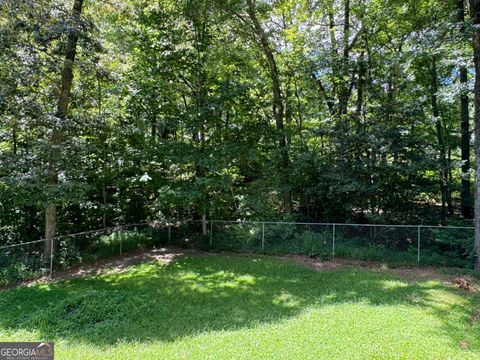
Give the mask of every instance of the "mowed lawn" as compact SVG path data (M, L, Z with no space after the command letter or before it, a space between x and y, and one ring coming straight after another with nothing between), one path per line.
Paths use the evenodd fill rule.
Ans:
M344 270L320 272L268 257L207 256L178 258L169 264L148 263L132 266L125 272L77 279L60 283L21 288L0 292L0 341L55 341L56 359L179 359L236 359L288 359L480 359L480 321L475 321L472 316L480 306L479 296L436 281L412 282L376 271Z

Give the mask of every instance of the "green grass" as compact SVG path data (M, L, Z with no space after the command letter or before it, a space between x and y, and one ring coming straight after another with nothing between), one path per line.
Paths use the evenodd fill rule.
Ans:
M126 272L79 279L61 283L21 288L0 292L0 341L30 341L55 340L56 359L119 359L200 358L225 359L229 358L354 359L425 359L480 358L480 323L471 324L470 317L480 306L479 296L436 282L410 282L379 272L345 270L322 273L266 257L203 257L181 258L165 266L151 263L133 266ZM466 350L459 346L461 340L469 345Z

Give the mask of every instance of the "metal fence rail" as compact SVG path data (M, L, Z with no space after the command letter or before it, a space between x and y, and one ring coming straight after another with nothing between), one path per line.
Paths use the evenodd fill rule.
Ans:
M388 262L388 263L472 267L474 256L474 227L462 226L402 225L293 222L292 222L210 220L209 247L220 250L260 252L275 254L298 253L325 258L335 259L336 257Z
M123 252L135 250L154 245L155 241L164 241L154 236L158 226L142 223L124 225L59 236L47 240L43 239L15 244L0 246L0 286L45 275L52 276L55 269L65 269L71 266L117 255ZM52 249L48 254L45 249ZM48 247L46 241L50 242Z
M162 245L172 245L182 247L193 247L207 250L272 254L301 254L334 260L340 258L348 258L382 262L394 264L452 266L470 268L474 265L474 227L450 226L357 224L296 222L207 220L206 228L199 220L174 221L131 224L60 236L50 239L52 254L45 254L45 239L15 244L0 246L0 286L13 282L45 275L52 275L54 270L67 268L73 265L110 257L127 252L136 251Z

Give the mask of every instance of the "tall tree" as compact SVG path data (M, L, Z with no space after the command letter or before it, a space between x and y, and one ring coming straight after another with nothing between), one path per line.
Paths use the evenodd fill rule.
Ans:
M462 217L467 219L468 161L468 83L472 65L458 60L467 46L457 41L469 28L463 16L463 2L434 0L390 1L386 7L383 0L360 1L260 0L227 1L223 0L146 0L89 3L87 12L81 12L81 34L72 18L71 0L5 0L0 10L0 234L7 242L40 236L44 230L47 239L58 233L126 221L182 217L202 218L205 232L207 215L219 218L277 218L287 213L323 221L350 221L452 223L460 219L444 214L462 201ZM46 230L39 226L47 203ZM442 214L438 210L438 198L443 198Z
M473 23L473 45L475 74L475 88L474 92L475 100L475 113L474 117L475 131L475 210L475 253L476 257L475 262L475 269L480 271L480 0L470 0L470 10Z
M256 0L247 0L247 12L253 26L254 33L264 55L267 61L269 75L272 83L273 105L273 110L277 131L277 135L280 154L280 163L279 168L283 198L284 212L290 214L292 210L292 196L290 186L289 163L290 163L284 123L285 111L280 74L276 59L268 36L258 18L257 11Z
M437 95L438 90L437 67L435 56L432 60L431 69L431 87L430 85L432 112L436 129L437 140L439 149L439 179L441 194L441 221L442 225L446 225L447 205L447 196L448 174L445 139L445 128L442 117L439 110Z
M65 50L65 56L61 78L60 90L57 105L56 115L59 123L55 123L52 130L51 141L51 147L56 150L62 142L64 136L61 129L61 123L67 117L71 90L73 81L73 67L77 50L77 44L79 37L79 30L78 28L80 23L83 4L83 0L75 0L73 4L72 13L72 18L74 26L70 31L67 38L67 42ZM52 239L56 236L57 220L57 206L55 199L51 199L45 210L45 254L48 258L53 251L52 246L54 245ZM57 151L52 151L52 157L49 163L49 185L54 188L58 183L60 170L58 166L57 159L58 154Z
M467 67L462 64L459 68L460 96L460 117L461 139L461 159L462 163L461 170L461 213L464 218L470 219L472 215L473 204L470 186L470 134L469 117L468 94L467 84L468 80L468 74ZM457 12L457 20L459 24L461 41L463 43L465 35L465 0L457 0L458 5Z

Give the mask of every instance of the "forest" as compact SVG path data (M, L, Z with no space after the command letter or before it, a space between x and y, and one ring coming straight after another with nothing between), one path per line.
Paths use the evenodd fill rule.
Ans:
M121 224L167 219L305 220L318 222L399 224L472 225L474 212L474 149L475 77L474 50L478 52L480 7L477 1L417 0L71 0L0 0L0 244L7 244Z

